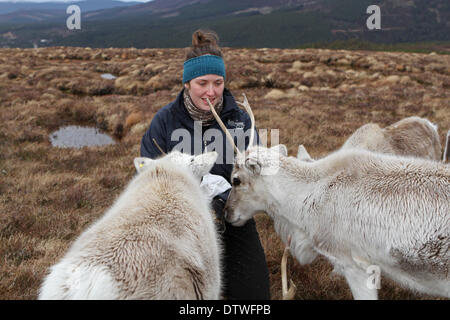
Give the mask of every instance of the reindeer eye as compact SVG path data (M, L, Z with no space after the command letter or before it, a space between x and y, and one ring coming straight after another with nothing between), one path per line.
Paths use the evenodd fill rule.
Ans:
M193 163L194 162L194 158L191 158L191 161L189 162Z
M233 178L232 182L233 186L237 186L240 185L241 182L239 178L235 177L236 178Z

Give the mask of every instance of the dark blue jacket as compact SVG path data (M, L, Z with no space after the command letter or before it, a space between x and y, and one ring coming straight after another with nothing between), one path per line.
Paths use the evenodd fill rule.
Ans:
M233 167L233 163L226 163L226 148L228 148L228 154L233 154L232 147L226 138L225 134L221 129L218 123L215 121L208 127L197 128L197 136L194 136L194 120L191 118L184 105L183 94L184 88L178 95L176 100L161 108L155 115L148 130L144 135L141 142L141 156L156 159L162 155L151 139L154 138L165 153L170 152L183 138L172 142L172 133L177 129L186 129L189 133L191 140L191 150L182 150L193 154L197 154L204 151L205 147L212 142L203 133L209 129L216 129L221 132L223 141L223 152L218 155L222 157L222 161L217 160L210 173L222 176L231 184L230 178ZM238 107L230 91L224 88L224 102L220 117L228 129L236 135L243 138L235 138L235 144L238 141L245 141L245 148L247 148L249 137L241 137L251 126L250 116L243 110ZM229 191L219 196L226 202ZM258 143L258 136L255 131L255 139ZM194 139L198 147L194 150ZM210 147L207 151L213 151ZM199 136L200 129L202 132Z

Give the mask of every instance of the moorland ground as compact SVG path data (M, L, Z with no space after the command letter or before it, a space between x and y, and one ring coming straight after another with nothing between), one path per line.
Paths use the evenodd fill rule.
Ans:
M48 268L62 256L75 238L111 205L135 173L133 158L139 155L140 141L156 111L174 99L180 90L184 53L183 49L99 49L64 47L34 49L0 49L0 299L35 299L42 280ZM295 156L299 144L304 144L313 157L321 157L339 148L348 136L363 124L374 122L384 127L407 116L425 117L438 125L442 145L450 123L450 55L308 49L238 49L224 48L224 54L227 66L227 86L239 100L245 92L254 111L258 129L279 129L280 143L287 145L290 155ZM351 299L351 293L343 278L332 273L332 267L323 257L306 266L301 266L291 258L289 262L289 276L298 287L295 299ZM117 144L104 147L87 147L79 149L66 149L51 147L49 134L63 125L79 125L94 126L115 137ZM281 299L280 262L284 247L274 231L271 219L263 214L257 214L256 220L270 270L272 299ZM428 299L432 298L408 291L383 278L380 299ZM102 73L110 73L118 77L113 80L103 79Z

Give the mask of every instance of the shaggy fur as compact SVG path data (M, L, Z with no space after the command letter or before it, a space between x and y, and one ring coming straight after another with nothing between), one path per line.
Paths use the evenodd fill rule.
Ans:
M405 156L415 156L438 161L441 159L442 149L436 125L432 124L429 120L417 117L408 117L382 129L376 124L371 123L364 125L355 131L347 140L342 147L342 149L356 148L360 148L376 152Z
M139 173L130 183L111 208L96 222L79 236L67 253L57 264L52 267L41 288L39 298L44 299L219 299L221 284L219 255L220 251L212 215L199 185L200 177L209 172L217 157L217 153L207 153L196 157L174 152L158 160L135 158L135 164Z
M310 263L318 253L325 256L346 279L355 299L377 299L377 290L367 286L369 266L378 266L383 274L400 284L415 290L429 294L450 297L450 167L440 162L381 154L359 149L346 149L340 150L322 159L309 163L288 156L284 146L274 148L252 147L236 161L244 165L236 166L232 174L232 180L240 182L234 184L226 206L226 219L235 226L241 225L256 212L265 210L274 220L275 229L285 243L292 236L291 251L300 263ZM279 167L275 175L262 174L267 167L273 167L277 162Z
M439 161L441 157L441 146L437 129L437 126L433 124L426 119L417 117L410 117L401 120L383 129L376 124L371 123L364 125L355 131L346 141L341 149L359 148L375 152L403 156L409 156ZM307 162L315 161L309 154L303 145L299 145L297 155L297 159ZM443 162L446 162L446 157L448 146L443 154ZM450 143L447 134L447 145Z

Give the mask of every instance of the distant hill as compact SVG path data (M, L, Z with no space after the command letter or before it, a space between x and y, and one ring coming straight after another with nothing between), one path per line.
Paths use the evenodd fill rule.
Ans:
M37 3L33 2L0 2L0 16L7 14L11 17L13 17L12 13L20 11L31 12L36 10L41 12L46 10L57 11L65 11L68 6L72 4L78 5L82 10L87 11L99 10L104 9L116 7L126 7L135 5L141 2L123 2L115 0L75 0L68 2L63 3L59 2L52 2L49 0L49 2L41 2ZM2 22L4 21L2 16Z
M220 36L222 45L233 47L277 47L284 48L297 47L310 43L356 40L364 42L387 43L397 43L433 41L450 41L450 2L446 0L226 0L155 0L151 2L130 6L90 11L82 9L82 30L68 30L65 22L67 14L45 18L42 11L34 11L35 21L26 23L24 21L1 23L5 17L0 15L0 46L18 47L47 46L133 47L139 48L170 47L184 47L189 45L192 32L199 27L214 29ZM367 7L373 4L379 5L381 10L381 30L367 30L366 21L370 15L366 13Z

